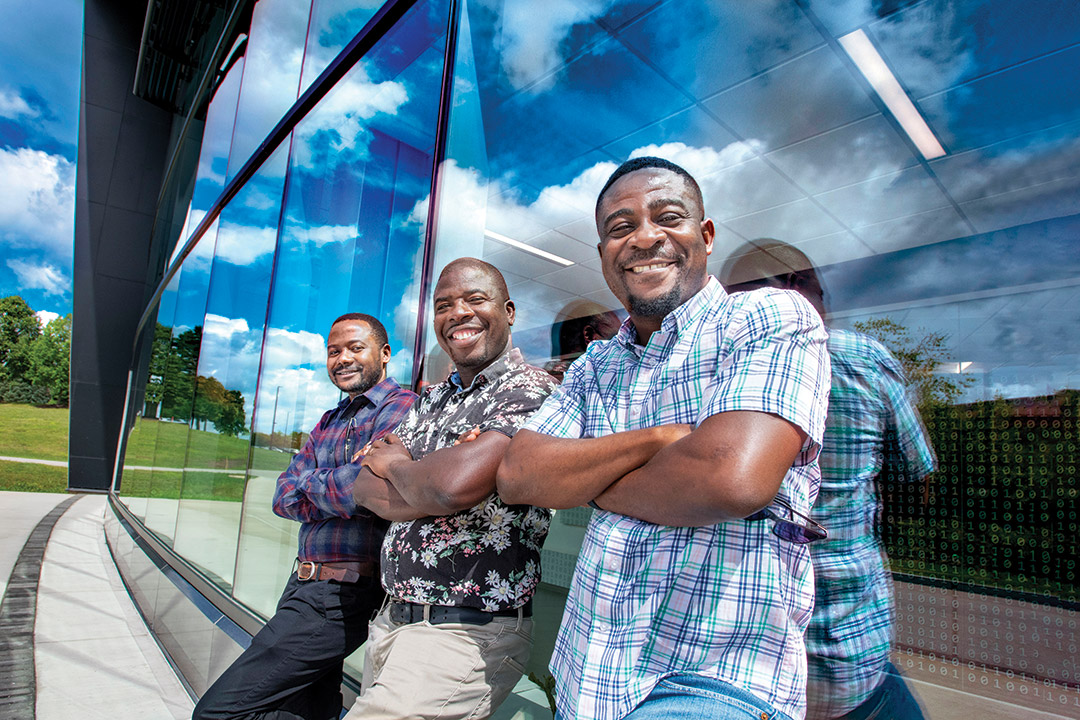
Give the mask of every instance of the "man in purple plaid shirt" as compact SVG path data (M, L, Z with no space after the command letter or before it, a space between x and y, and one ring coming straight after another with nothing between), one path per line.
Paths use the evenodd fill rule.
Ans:
M334 321L327 342L327 369L331 382L349 396L325 413L278 482L273 504L275 514L301 522L297 571L290 577L275 614L253 639L251 645L211 686L195 708L193 720L272 717L326 720L339 717L343 701L340 691L344 659L366 640L369 621L384 599L378 572L378 556L388 523L355 504L352 488L361 466L357 451L393 430L406 415L416 396L386 376L386 366L392 356L385 328L374 316L351 312Z

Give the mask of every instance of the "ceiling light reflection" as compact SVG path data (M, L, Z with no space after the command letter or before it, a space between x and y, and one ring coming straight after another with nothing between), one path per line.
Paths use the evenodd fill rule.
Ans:
M946 155L945 151L924 119L915 107L866 34L860 29L839 38L838 41L877 93L892 114L925 158L929 160Z
M555 263L564 266L564 267L574 265L574 262L554 254L526 244L490 230L485 229L485 237L492 240L526 252Z

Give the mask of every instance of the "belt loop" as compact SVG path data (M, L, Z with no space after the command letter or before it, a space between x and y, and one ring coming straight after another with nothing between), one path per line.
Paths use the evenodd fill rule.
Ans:
M428 624L430 624L431 610L432 606L429 604L423 604L423 621Z
M516 631L521 631L524 617L524 605L517 608L517 620Z

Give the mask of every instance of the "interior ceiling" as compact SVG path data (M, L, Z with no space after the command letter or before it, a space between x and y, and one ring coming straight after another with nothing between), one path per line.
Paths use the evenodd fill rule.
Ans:
M879 17L861 3L820 1L787 5L782 42L769 42L780 3L740 3L740 12L762 15L725 27L724 34L658 39L658 28L678 27L686 3L659 2L628 16L614 12L594 22L562 65L548 70L565 90L572 79L616 71L632 77L637 96L598 91L597 102L634 102L645 122L633 128L610 122L610 135L598 144L593 125L582 138L572 122L544 129L544 146L577 155L577 167L605 160L620 163L634 148L674 139L720 149L745 140L744 151L711 176L698 178L706 192L707 213L719 223L717 246L710 268L714 273L732 250L755 237L778 237L799 247L821 265L953 239L1080 212L1080 16L1073 3L985 3L915 2ZM612 304L599 271L592 220L584 213L579 221L551 228L489 217L493 229L576 262L568 269L489 241L484 256L509 272L517 293L534 294L547 305L564 296L581 296ZM863 27L948 153L928 162L921 157L838 44L837 37ZM527 85L504 101L497 113L513 114L537 98ZM940 58L911 51L912 40L930 28L937 35L919 41L940 46ZM679 62L679 44L694 43L695 63ZM516 189L525 197L537 191L522 182ZM959 26L971 31L964 38L953 34ZM729 189L710 196L709 187Z
M196 86L204 73L234 2L227 0L151 0L148 5L146 23L135 84L135 94L171 112L183 115L189 110ZM231 39L226 42L226 49L231 43Z

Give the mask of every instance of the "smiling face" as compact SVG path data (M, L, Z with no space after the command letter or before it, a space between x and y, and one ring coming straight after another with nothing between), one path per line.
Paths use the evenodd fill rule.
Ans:
M477 374L499 357L507 347L510 337L510 329L515 317L515 306L506 296L505 285L493 276L495 270L467 260L458 260L444 268L435 289L434 298L434 329L438 342L454 362L463 384L468 386Z
M704 218L702 208L682 177L666 169L646 168L625 174L609 188L597 210L597 225L600 238L599 249L604 277L610 289L627 309L643 342L658 328L664 317L703 288L708 278L706 266L708 256L712 251L715 232L712 221Z
M365 392L385 378L385 368L391 357L390 345L384 344L380 345L367 323L357 320L343 320L332 325L327 344L327 370L333 384L353 398Z

